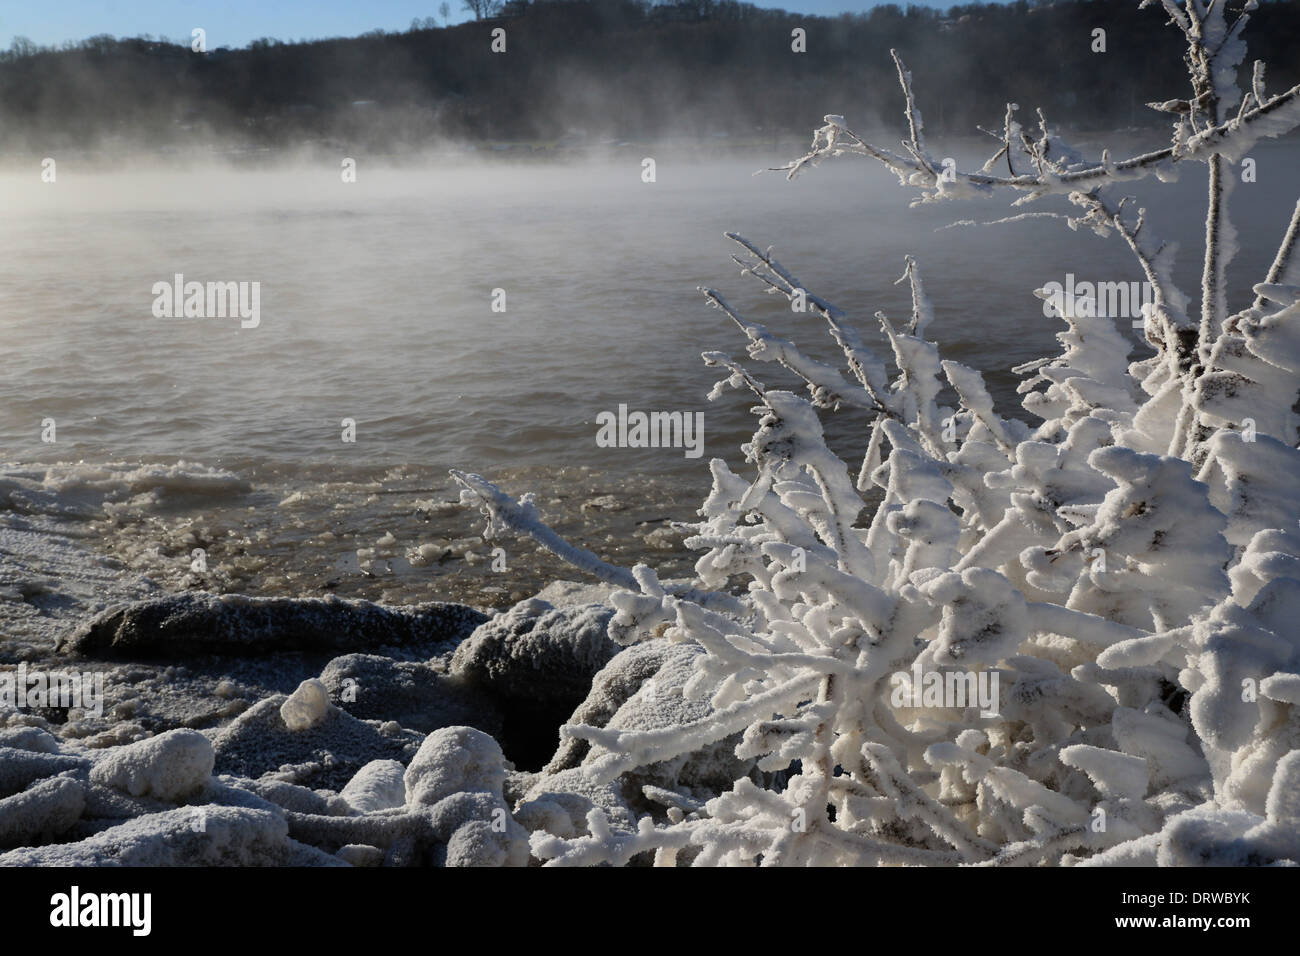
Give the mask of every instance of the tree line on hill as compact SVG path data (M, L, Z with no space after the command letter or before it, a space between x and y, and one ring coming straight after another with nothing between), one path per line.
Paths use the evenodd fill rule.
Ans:
M1074 128L1116 129L1162 122L1141 91L1162 90L1168 99L1186 94L1179 64L1181 39L1158 4L1141 10L1136 0L1065 0L961 5L944 11L888 4L830 18L760 8L733 0L704 0L655 5L646 0L483 0L478 20L442 27L434 17L417 19L406 32L375 31L358 37L291 42L261 38L238 50L221 46L197 53L189 40L99 36L46 49L19 38L0 57L0 152L65 148L156 147L209 139L217 145L282 147L307 142L393 151L449 140L566 144L686 137L738 140L805 134L833 111L861 130L899 126L901 101L890 50L897 49L910 68L928 129L935 133L973 134L977 125L1000 127L1007 102L1046 112L1049 121ZM1252 55L1269 63L1269 88L1282 90L1300 80L1293 44L1300 33L1300 0L1265 0L1248 28Z

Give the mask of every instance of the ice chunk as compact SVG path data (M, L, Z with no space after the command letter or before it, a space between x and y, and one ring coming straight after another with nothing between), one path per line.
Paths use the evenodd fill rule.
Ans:
M292 731L299 731L311 729L321 723L329 713L331 706L328 690L318 678L312 678L303 681L288 699L281 705L280 714L286 726Z

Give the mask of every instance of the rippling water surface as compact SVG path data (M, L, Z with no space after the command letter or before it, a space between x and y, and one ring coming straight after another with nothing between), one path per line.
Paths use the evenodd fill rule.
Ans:
M777 150L702 161L659 157L656 183L642 183L640 157L585 163L482 163L360 168L359 182L345 185L330 165L259 170L145 167L106 174L65 160L53 185L30 173L0 175L0 320L4 359L0 382L0 458L13 462L195 461L258 477L267 498L238 508L265 508L305 489L308 536L326 534L343 500L360 507L389 466L412 466L411 488L432 483L450 466L565 485L547 500L579 505L611 482L639 506L677 505L685 518L707 483L707 457L722 456L739 465L739 445L753 431L748 399L733 392L711 405L704 397L717 376L698 356L714 348L744 357L743 336L696 289L714 286L747 316L833 360L832 347L815 317L796 315L736 269L723 230L736 230L774 251L805 285L851 312L869 339L878 339L877 309L903 320L911 310L906 286L895 285L906 253L917 256L938 315L930 331L946 355L983 370L1002 409L1016 412L1012 366L1052 351L1058 327L1030 292L1052 280L1129 281L1141 278L1121 244L1051 221L940 230L955 219L994 219L1008 213L998 200L908 209L909 196L884 172L851 157L831 162L793 182L754 170L792 158ZM1295 143L1258 148L1258 182L1238 185L1232 200L1242 248L1233 269L1238 295L1263 277L1295 199L1269 185L1298 159ZM599 449L596 416L622 403L633 409L705 412L705 460L688 460L680 449ZM178 273L190 280L260 282L260 326L243 330L237 318L154 318L152 286ZM1177 185L1134 184L1156 232L1185 241L1178 271L1189 293L1197 287L1204 167L1193 167ZM861 419L843 411L828 430L848 458L861 452ZM297 539L265 531L287 564ZM634 476L655 474L664 488L641 496ZM796 384L770 365L755 370L770 385ZM333 558L313 572L313 586L329 586ZM340 441L344 418L356 420L356 443ZM57 443L40 441L46 418L57 421ZM622 533L662 516L637 511ZM506 312L491 311L493 289L505 290ZM362 491L321 494L332 482Z
M656 184L641 183L639 159L585 164L490 164L361 170L357 184L343 184L336 170L322 166L273 171L158 170L99 174L66 161L53 185L11 174L0 180L6 213L0 231L0 314L5 360L0 381L0 446L9 460L186 456L213 463L237 459L493 466L584 462L603 468L681 472L700 470L680 453L596 448L596 414L625 402L630 408L706 410L706 455L733 454L752 422L741 396L711 405L703 398L715 376L698 359L705 348L744 354L738 330L705 304L695 287L713 285L746 314L822 350L825 336L814 318L794 315L735 269L723 231L733 229L774 250L807 286L844 306L871 335L877 309L904 318L909 308L905 287L894 285L906 253L917 255L939 314L931 333L951 356L986 371L999 400L1013 400L1012 365L1050 351L1056 328L1029 291L1072 270L1081 279L1139 279L1119 242L1073 232L1054 221L934 231L957 218L997 218L1007 207L995 201L908 208L908 195L885 173L853 158L830 163L792 183L753 170L790 157L776 152L700 162L661 159ZM1259 150L1259 183L1240 185L1232 197L1243 248L1236 265L1241 287L1262 277L1294 199L1270 193L1269 171L1295 161L1295 147L1272 144ZM158 319L151 314L153 284L180 272L188 279L261 282L261 325L242 330L237 319ZM1139 183L1154 229L1192 242L1180 260L1183 278L1196 288L1202 167L1194 167L1183 182L1156 190ZM40 422L56 418L58 445L41 444ZM340 442L342 418L357 420L357 444ZM506 312L491 312L492 289L505 290ZM789 383L770 367L759 377Z

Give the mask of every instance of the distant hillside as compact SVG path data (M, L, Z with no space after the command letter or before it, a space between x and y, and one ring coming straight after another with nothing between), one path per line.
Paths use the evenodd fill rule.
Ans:
M444 139L579 143L611 138L645 140L674 135L753 137L806 133L827 112L843 113L858 128L899 124L899 98L889 50L896 47L912 69L927 124L934 132L974 133L976 124L999 126L1007 100L1045 109L1053 123L1091 128L1126 127L1162 121L1143 105L1153 90L1168 98L1186 95L1179 61L1182 45L1158 4L1140 11L1135 0L960 6L945 13L893 6L827 19L710 0L667 6L621 0L513 0L504 16L457 26L300 43L259 40L244 49L192 53L188 44L99 36L53 51L18 41L0 60L0 151L50 151L58 147L169 146L206 137L233 147L311 142L390 150ZM1295 45L1300 33L1300 0L1264 2L1249 27L1252 54L1269 63L1269 87L1280 89L1300 81ZM506 29L506 53L491 52L490 30ZM792 53L791 30L806 30L807 53ZM1106 30L1106 53L1091 51L1095 28Z

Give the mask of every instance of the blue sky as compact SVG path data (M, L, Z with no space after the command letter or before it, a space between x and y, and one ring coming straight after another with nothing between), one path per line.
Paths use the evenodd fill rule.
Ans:
M105 33L117 36L152 35L187 41L194 26L206 29L209 48L246 45L250 40L265 36L286 40L355 35L378 28L391 31L406 29L414 17L436 16L441 0L321 0L188 0L55 0L45 3L9 0L0 7L0 46L8 47L14 36L23 36L43 46ZM870 0L758 0L756 5L824 15L868 9L876 4ZM467 18L459 0L449 0L453 23ZM945 7L958 0L914 1L923 5Z

